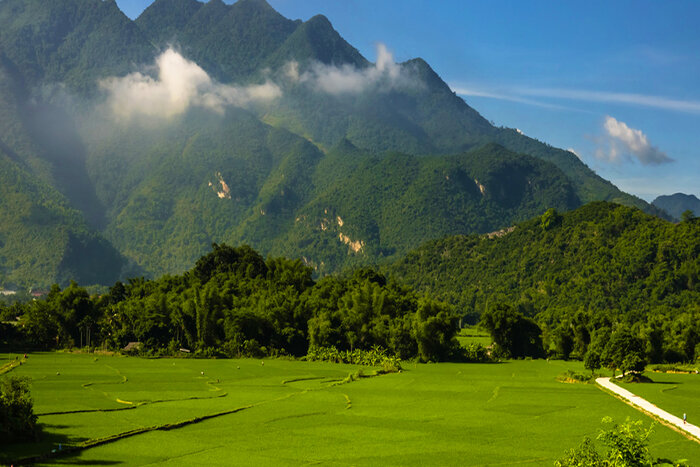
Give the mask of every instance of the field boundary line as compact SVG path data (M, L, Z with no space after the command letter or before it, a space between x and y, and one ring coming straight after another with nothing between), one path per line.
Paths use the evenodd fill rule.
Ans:
M1 367L0 368L0 375L5 374L10 372L16 368L22 365L23 362L26 362L26 359L17 359L5 364Z
M80 413L109 412L135 409L146 405L195 400L206 400L220 398L228 396L227 392L213 396L196 396L174 399L161 399L146 401L131 402L118 399L116 401L129 406L125 407L121 407L100 409L83 409L55 412L37 413L36 416L43 416L60 415Z
M156 431L168 431L222 416L233 414L256 406L261 404L253 404L225 411L193 418L189 419L183 421L134 429L106 437L86 441L78 445L67 447L59 451L54 451L40 455L23 458L13 462L7 462L10 464L23 465L32 464L65 455L72 454L95 447L119 441L127 438L146 433Z
M656 420L662 424L680 433L690 440L700 443L700 427L689 423L683 423L683 420L662 409L643 398L626 389L619 386L606 377L596 378L596 385L604 391L610 394L639 411Z
M29 457L22 458L7 463L14 465L30 465L66 455L73 454L92 448L115 442L138 435L155 431L170 431L211 419L233 414L252 408L258 407L269 403L278 402L311 392L319 391L354 382L363 379L376 377L387 374L379 370L366 375L359 371L354 374L350 373L345 379L317 388L309 388L279 397L224 411L196 417L178 422L139 428L127 431L106 437L89 440L73 446L68 446L59 451L55 451ZM137 405L123 408L121 410L139 407ZM209 398L223 397L228 393L225 394Z

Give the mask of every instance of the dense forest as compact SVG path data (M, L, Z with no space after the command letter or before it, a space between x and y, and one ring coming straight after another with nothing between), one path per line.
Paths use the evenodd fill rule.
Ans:
M548 357L586 359L586 366L637 369L646 363L694 361L700 354L700 221L689 218L675 225L633 209L601 201L562 215L552 209L511 229L483 235L449 237L428 243L382 271L366 266L314 280L311 269L300 260L271 257L266 260L248 246L235 247L214 244L213 250L182 275L166 275L156 280L136 279L117 283L101 296L91 295L74 281L63 290L55 284L45 299L0 306L3 323L2 344L32 348L99 347L117 350L138 341L140 354L179 354L182 348L200 356L308 355L310 349L334 349L338 352L379 349L397 358L430 361L455 359L484 360L484 349L458 349L455 338L460 323L479 323L493 338L492 357Z
M503 305L540 326L546 351L565 357L583 358L591 342L607 342L618 328L626 328L645 342L647 358L652 362L694 360L700 353L700 220L689 218L678 224L670 223L632 208L604 202L595 202L563 215L551 209L540 216L505 230L488 235L456 236L430 242L410 253L403 259L386 268L387 272L421 292L452 304L466 321L477 322L480 316Z
M174 355L184 352L200 356L304 356L311 348L333 348L343 351L382 349L396 358L435 361L457 358L457 318L448 306L418 295L409 288L391 282L371 268L362 268L345 278L329 276L314 283L309 269L300 261L281 258L264 259L248 246L234 247L214 244L212 252L199 259L193 268L180 276L164 276L157 280L133 279L124 284L118 281L105 295L91 296L74 281L63 291L55 284L45 299L0 307L2 320L18 320L17 324L4 324L0 336L4 347L46 349L80 347L123 349L130 342L140 342L134 350L143 355Z

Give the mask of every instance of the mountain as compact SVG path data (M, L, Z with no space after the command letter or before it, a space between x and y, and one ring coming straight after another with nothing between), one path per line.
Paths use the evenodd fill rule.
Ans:
M56 1L32 0L3 0L0 4L0 49L15 66L27 84L32 87L50 84L62 84L83 92L93 91L98 79L105 76L126 74L131 71L134 64L147 62L152 56L152 48L138 27L121 12L113 0L60 0Z
M12 159L17 157L0 144L0 284L4 286L30 285L36 288L46 288L55 282L65 283L66 278L72 278L84 284L107 284L116 280L122 275L126 262L119 252L99 234L90 229L79 211L71 207L62 195L45 183L30 174Z
M628 316L632 322L651 313L700 313L700 219L675 224L646 214L638 210L606 202L593 202L565 214L553 210L510 228L485 235L453 236L428 242L387 267L388 272L419 290L452 303L466 316L474 320L488 307L500 303L516 304L529 314L544 313L554 322L560 322L563 316L584 312L600 326L604 325L605 313L612 312L617 316Z
M669 213L675 220L680 220L683 212L690 210L695 216L700 216L700 200L694 195L689 195L681 193L677 193L672 195L663 195L656 198L651 204Z
M453 234L483 233L503 228L552 208L566 212L592 200L614 201L657 213L661 212L603 180L571 154L505 128L494 127L453 92L424 60L419 58L396 64L388 52L380 48L376 64L368 61L320 15L304 21L286 19L262 0L240 0L231 6L217 0L201 3L194 0L155 0L135 22L125 17L112 0L1 0L0 7L0 175L6 179L7 199L32 201L3 202L1 215L13 226L14 235L34 238L40 247L5 241L0 262L0 280L28 286L55 281L65 284L72 276L106 284L135 267L149 275L182 272L215 242L248 243L265 254L301 257L320 274L396 257L427 240ZM60 267L66 252L88 251L93 265L104 259L104 270L90 275L75 267Z

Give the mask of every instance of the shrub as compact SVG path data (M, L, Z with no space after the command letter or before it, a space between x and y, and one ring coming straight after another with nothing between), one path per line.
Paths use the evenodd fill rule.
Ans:
M470 343L463 351L464 360L468 361L466 362L481 363L486 362L491 360L488 354L487 349L478 343Z
M383 372L395 372L401 370L401 359L392 355L388 355L385 349L375 347L370 350L355 349L352 351L340 351L334 347L326 347L310 346L306 358L308 361L324 361L336 363L343 363L370 366L381 366Z
M0 380L0 443L12 442L18 440L29 440L36 439L38 435L37 418L33 411L33 402L30 395L28 378L10 377Z

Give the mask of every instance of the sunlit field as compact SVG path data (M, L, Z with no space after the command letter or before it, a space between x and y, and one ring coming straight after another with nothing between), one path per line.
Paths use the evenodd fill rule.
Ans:
M652 379L653 383L617 383L622 387L644 398L674 415L680 418L686 413L689 421L697 426L700 422L700 374L667 373L648 372L644 374Z
M550 465L568 449L577 446L584 436L595 437L601 427L601 418L652 420L592 385L558 383L555 376L568 369L581 370L580 363L557 361L515 361L497 364L404 364L403 372L359 378L360 367L327 363L277 360L252 360L146 359L85 354L46 353L30 355L28 361L10 374L31 377L35 409L45 434L42 443L4 447L0 461L8 462L35 455L49 454L44 463L107 465L164 463L179 464L295 465L313 463L340 465ZM686 458L693 465L700 464L700 445L661 425L655 426L650 445L653 455L673 459ZM70 453L71 447L95 444L98 439L109 442ZM372 368L363 368L363 374L372 375Z

